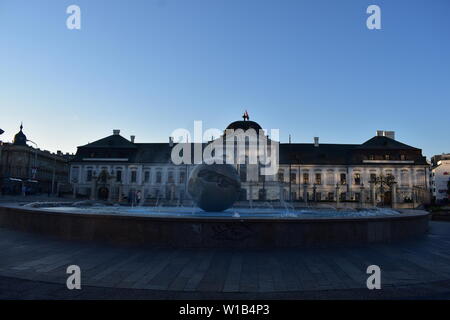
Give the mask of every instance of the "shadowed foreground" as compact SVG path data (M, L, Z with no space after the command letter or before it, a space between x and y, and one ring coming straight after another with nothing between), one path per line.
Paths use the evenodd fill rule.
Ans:
M239 250L223 249L184 249L116 247L90 243L63 242L53 238L0 229L0 299L254 299L351 299L450 298L450 222L431 222L429 234L419 239L401 243L365 246L356 248ZM379 265L382 271L382 290L371 291L366 288L366 267L372 264ZM65 284L67 276L66 267L72 264L80 265L82 273L82 290L68 290Z

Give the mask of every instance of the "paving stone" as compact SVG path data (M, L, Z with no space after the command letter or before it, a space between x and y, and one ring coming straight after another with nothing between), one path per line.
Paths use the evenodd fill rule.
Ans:
M377 298L397 296L393 290L401 290L405 297L414 298L420 294L446 297L450 289L450 223L431 223L431 233L425 237L404 242L353 247L342 247L330 249L241 249L237 250L217 249L185 249L125 247L117 247L94 243L60 241L49 237L12 231L0 228L0 297L37 298L42 297L76 299L102 297L124 298L126 293L131 297L173 298L178 297L190 298L209 297L280 297L289 299L295 297L330 297L332 291L335 297L347 297L349 292L358 292L358 297ZM69 264L80 265L82 272L82 286L90 289L88 293L66 292L65 282L67 278L66 269ZM378 264L382 269L382 286L384 294L371 292L366 287L366 267L371 264Z

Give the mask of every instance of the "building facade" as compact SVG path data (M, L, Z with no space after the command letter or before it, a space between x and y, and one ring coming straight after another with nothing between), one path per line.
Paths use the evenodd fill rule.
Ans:
M59 153L52 153L35 148L28 145L29 141L23 131L23 126L21 125L20 130L15 136L12 143L8 143L0 142L0 190L2 194L7 195L33 194L42 193L50 193L57 194L63 187L70 188L69 181L69 163L71 155Z
M242 187L240 200L260 203L280 202L293 204L351 202L363 205L389 205L398 206L407 205L411 206L429 202L429 166L421 150L396 141L393 132L378 131L376 136L361 144L321 144L316 137L313 143L278 143L279 167L276 173L269 175L260 175L260 165L244 163L235 165L240 175ZM89 144L79 147L75 156L70 165L70 178L75 196L113 201L123 201L130 198L136 192L142 193L142 203L159 202L178 204L188 201L187 186L188 177L195 164L187 164L175 165L171 159L171 152L175 144L170 139L168 143L136 143L133 137L129 140L121 136L119 130L114 130L112 135ZM239 130L261 130L261 125L247 119L230 123L226 129ZM205 143L200 147L204 149L210 143ZM247 149L245 159L249 157Z
M431 162L432 163L430 175L430 190L433 202L440 204L445 204L449 203L450 193L450 154L443 154L441 155L436 155L432 157Z

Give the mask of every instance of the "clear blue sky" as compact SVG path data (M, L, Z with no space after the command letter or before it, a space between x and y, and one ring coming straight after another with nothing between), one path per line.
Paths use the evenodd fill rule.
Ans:
M10 142L23 120L25 133L43 149L74 152L76 147L109 135L117 127L124 136L137 135L137 142L165 142L175 128L192 129L194 120L203 120L205 128L225 128L227 124L240 118L244 110L265 128L280 128L282 142L291 134L294 142L312 142L313 136L319 136L323 143L361 143L372 137L377 129L396 130L397 140L423 149L427 156L450 151L450 0L345 0L339 1L261 0L34 0L0 0L0 128L6 131L0 138ZM66 28L66 7L72 4L80 5L82 15L82 29L74 32ZM380 5L382 12L382 30L372 31L366 28L366 8L371 4Z

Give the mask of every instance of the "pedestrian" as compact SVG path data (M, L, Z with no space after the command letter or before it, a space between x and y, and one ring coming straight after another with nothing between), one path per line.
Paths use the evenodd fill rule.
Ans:
M136 204L139 205L141 200L141 192L139 189L136 194Z

